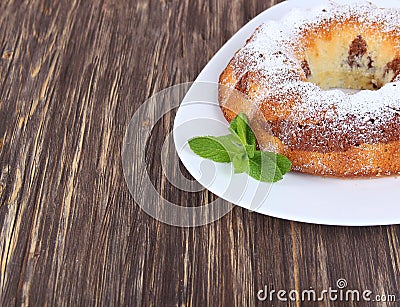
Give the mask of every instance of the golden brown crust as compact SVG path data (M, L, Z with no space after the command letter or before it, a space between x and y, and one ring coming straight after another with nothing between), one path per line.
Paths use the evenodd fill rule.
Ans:
M256 135L261 148L265 150L272 150L286 155L292 162L294 171L327 176L344 177L376 176L400 174L400 119L399 112L395 112L382 123L369 123L375 134L368 131L372 136L369 141L358 137L361 130L342 132L339 127L335 127L335 134L342 135L342 139L338 142L337 137L330 139L325 137L330 133L322 129L333 129L331 125L318 125L324 118L324 114L313 118L309 118L302 122L293 122L290 116L298 101L302 99L301 94L295 91L284 97L277 93L270 91L268 98L263 100L261 104L254 103L260 90L268 91L268 84L264 76L253 70L248 70L246 61L234 57L220 76L219 101L225 117L229 122L240 112L248 114L253 129ZM393 31L382 34L381 29L381 24L377 23L373 27L366 28L355 19L350 19L345 22L328 21L319 28L305 29L299 38L301 42L295 46L306 46L301 48L294 47L299 64L293 67L293 77L305 83L311 71L304 54L306 49L318 55L320 46L313 46L316 37L323 41L333 40L332 27L343 33L343 37L353 37L348 42L349 49L347 61L350 67L359 65L357 61L368 54L368 47L375 38L382 47L382 53L374 57L375 61L381 65L388 75L389 81L393 80L400 71L400 65L397 59L400 55L400 36ZM372 58L369 58L366 65L368 70L373 66ZM247 43L258 38L254 33ZM361 27L364 32L359 34ZM284 122L285 129L281 128Z
M291 160L293 165L293 171L301 172L311 174L340 177L365 177L395 175L400 174L400 141L393 142L385 144L363 144L357 147L353 147L345 151L341 151L326 153L292 150L286 146L276 139L277 144L279 142L281 147L281 152Z

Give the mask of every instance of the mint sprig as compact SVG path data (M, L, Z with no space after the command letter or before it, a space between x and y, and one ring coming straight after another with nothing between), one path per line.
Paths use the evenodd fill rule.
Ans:
M291 163L289 159L282 155L269 152L256 151L254 158L250 160L250 168L249 175L258 180L265 182L275 182L279 181L283 179L283 175L290 171L291 167Z
M245 146L246 150L247 153L249 158L253 158L254 157L254 153L256 149L256 140L255 136L253 132L249 126L247 118L245 114L243 113L238 114L235 119L231 121L229 129L232 134L238 136L243 146Z
M223 163L233 163L235 173L246 173L257 180L264 182L276 182L282 179L285 174L291 170L291 163L289 159L283 155L270 152L263 152L256 149L256 138L248 123L248 119L244 113L240 113L230 124L229 131L232 133L221 137L208 136L196 137L189 140L189 145L193 152L203 158L209 159L216 162Z

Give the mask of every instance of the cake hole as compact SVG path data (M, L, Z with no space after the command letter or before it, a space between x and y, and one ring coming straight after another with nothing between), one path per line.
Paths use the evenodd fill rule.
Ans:
M318 85L324 90L333 89L368 90L377 91L386 84L394 81L400 74L400 58L392 58L387 54L382 54L380 43L371 43L371 41L363 37L362 32L356 35L345 44L343 38L347 33L343 25L339 25L330 30L324 29L310 29L308 33L309 42L308 42L302 59L300 59L301 67L308 81ZM384 33L381 40L384 41Z

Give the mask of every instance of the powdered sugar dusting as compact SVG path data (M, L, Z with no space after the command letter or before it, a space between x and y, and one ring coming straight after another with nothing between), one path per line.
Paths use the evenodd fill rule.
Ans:
M327 139L338 138L346 134L352 144L361 143L371 143L381 141L389 141L395 136L385 134L382 127L390 123L396 123L400 128L400 81L392 82L385 85L377 91L364 90L351 95L347 94L340 90L323 90L313 83L304 81L301 61L295 57L295 48L302 48L296 42L300 32L305 28L321 25L328 20L346 20L353 18L362 23L372 25L379 23L383 32L394 32L400 34L400 11L396 9L381 9L367 2L362 2L352 5L340 5L333 3L310 10L298 9L292 10L282 21L270 21L260 26L246 45L234 56L233 63L237 77L249 71L258 76L259 82L263 85L263 89L254 94L252 98L254 102L260 104L264 101L276 97L284 97L283 99L275 100L284 105L295 98L296 104L292 110L286 132L290 130L290 135L283 133L279 136L285 144L290 145L294 142L304 142L305 138L315 138L314 142L310 142L312 149L318 149ZM280 131L285 131L284 127L280 127ZM343 147L350 145L346 143ZM300 127L296 126L301 123Z

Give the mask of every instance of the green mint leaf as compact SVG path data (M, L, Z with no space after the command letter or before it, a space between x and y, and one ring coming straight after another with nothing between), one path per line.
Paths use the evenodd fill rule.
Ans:
M291 161L285 156L280 154L276 154L276 160L277 166L279 169L282 175L284 175L289 172L290 172L292 165Z
M237 154L240 153L244 152L244 150L243 146L237 136L230 134L226 135L217 137L212 137L213 139L217 141L226 149L230 156L232 161L232 157Z
M231 123L229 129L231 134L223 136L217 137L210 136L198 137L189 140L189 145L193 152L203 158L209 159L216 162L227 163L232 162L235 173L247 173L254 178L260 181L267 182L276 182L282 179L284 174L290 171L292 165L289 159L283 155L270 152L263 152L256 149L256 138L248 123L247 117L244 113L240 113Z
M247 119L243 113L241 113L235 117L236 118L232 120L230 124L230 129L233 134L236 134L240 139L243 144L247 144Z
M235 173L240 173L247 172L249 168L249 160L246 149L243 145L238 137L233 134L222 136L215 138L227 151L233 164Z
M249 171L249 175L255 179L260 181L267 182L274 182L276 166L274 161L267 158L267 156L264 156L261 151L256 151L254 156L249 162L250 167Z
M243 153L239 153L233 156L232 161L234 167L234 171L237 175L239 173L244 173L249 171L249 159L246 153L245 152Z
M217 137L211 136L201 137L197 137L189 140L189 145L193 152L201 157L212 160L216 162L223 162L227 163L232 161L233 157L237 155L241 156L246 155L246 151L237 136L231 134L229 135L221 136Z
M247 154L248 158L253 158L254 156L254 154L256 150L256 146L254 145L245 145L245 147Z
M256 139L254 134L248 123L248 121L247 116L243 113L238 114L235 119L231 121L229 130L230 130L232 134L237 135L240 140L245 147L249 158L253 158L254 154L254 152L256 149Z
M254 156L249 162L250 167L249 171L249 175L257 180L265 182L276 182L282 179L284 174L290 171L291 167L291 162L285 156L278 154L267 152L256 151Z
M235 173L241 173L249 171L249 160L246 149L242 144L240 140L236 135L231 134L227 135L218 137L209 136L205 137L199 137L189 140L189 145L193 152L198 155L204 158L212 160L216 162L232 162L233 164Z
M214 137L208 136L203 137L198 137L190 139L188 143L192 151L197 155L203 158L209 159L216 162L227 163L231 162L230 156L228 152L222 144Z

